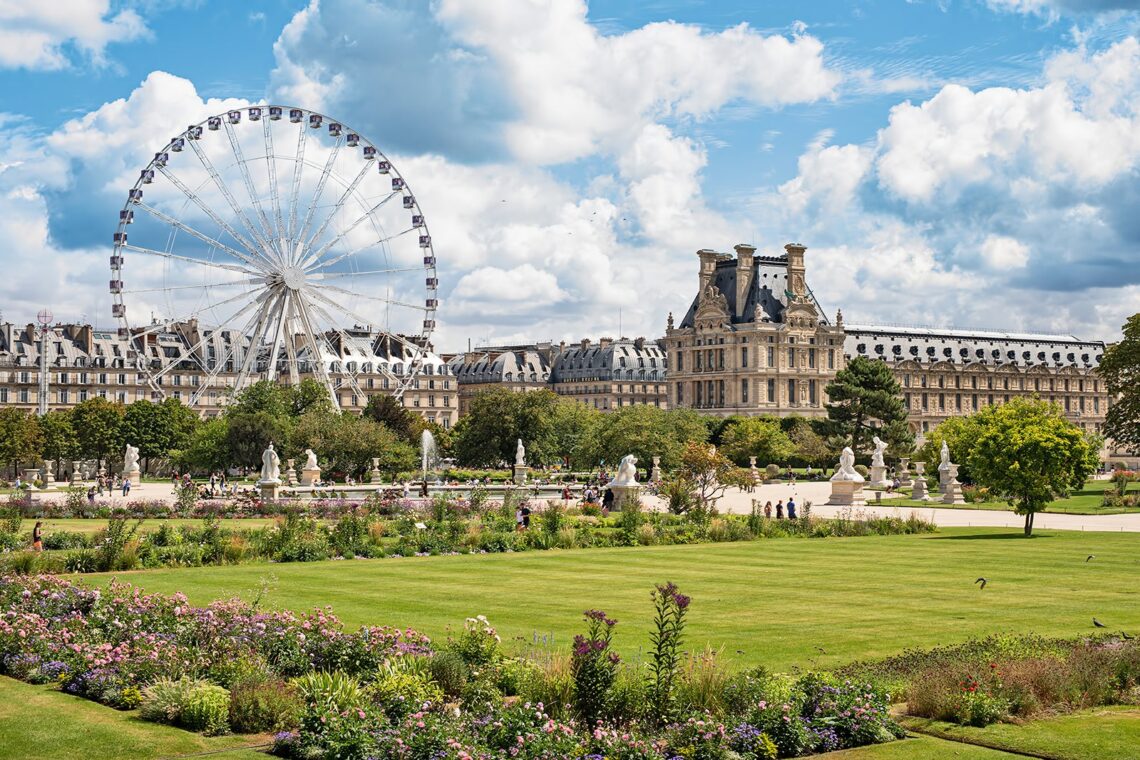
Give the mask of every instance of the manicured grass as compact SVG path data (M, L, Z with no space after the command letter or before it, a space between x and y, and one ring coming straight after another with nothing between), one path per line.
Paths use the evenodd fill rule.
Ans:
M1102 507L1102 500L1105 491L1115 487L1110 481L1097 480L1087 482L1081 491L1074 493L1070 497L1049 503L1046 512L1082 515L1102 515L1127 514L1140 512L1140 507ZM991 501L971 503L959 505L945 505L938 501L937 488L931 490L930 495L936 500L932 502L924 502L907 499L893 499L888 503L899 506L926 507L933 506L956 509L1013 511L1013 507L1004 501ZM1134 486L1128 493L1135 493Z
M270 738L262 736L240 736L206 737L172 727L140 720L135 712L122 712L42 686L33 686L0 676L0 757L28 760L62 760L72 758L87 760L103 760L163 758L210 753L221 760L266 760L268 755L248 748L268 743Z
M903 740L882 744L835 752L817 756L821 760L1011 760L1019 756L1005 752L922 736L915 736Z
M1140 633L1140 594L1136 535L1045 530L1026 540L1017 530L947 529L931 535L829 539L774 539L740 543L501 554L154 570L115 574L150 591L187 593L194 604L239 595L249 598L267 578L272 582L267 604L295 609L331 605L348 625L381 624L415 627L437 638L475 614L487 614L508 644L553 635L554 645L564 651L581 627L581 611L597 607L619 620L614 645L628 658L647 646L652 614L649 593L654 584L671 580L692 597L686 648L723 647L726 657L779 669L838 665L854 659L892 655L907 647L928 647L1001 631L1073 636L1091 631L1094 614L1112 629ZM984 592L973 582L981 575L990 579ZM108 582L108 576L84 576L90 583Z
M982 728L966 727L923 719L907 718L904 722L909 728L948 737L983 743L989 746L1071 760L1137 760L1140 756L1140 712L1133 708L1118 707L1114 708L1100 708L1017 725L1001 723Z
M91 518L50 519L45 517L42 521L45 535L59 531L83 533L94 533L107 527L107 519ZM190 526L196 528L203 528L204 521L200 519L170 518L168 519L148 519L143 521L139 531L144 532L152 532L157 530L163 525L169 525L173 527ZM219 521L222 527L233 529L249 529L265 527L274 524L274 518L243 518L241 519L223 519ZM36 520L31 518L26 518L21 527L22 532L29 533ZM134 520L127 521L133 525Z

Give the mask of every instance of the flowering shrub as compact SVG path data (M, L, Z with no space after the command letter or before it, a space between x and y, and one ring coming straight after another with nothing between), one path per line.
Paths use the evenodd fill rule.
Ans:
M587 634L574 636L571 669L574 680L574 704L578 717L587 725L593 725L600 717L607 714L620 657L610 649L613 628L617 621L610 619L601 610L590 610L583 613L587 623Z
M493 664L499 657L498 649L501 639L495 629L483 614L472 618L467 618L464 623L464 631L456 638L448 642L449 649L459 655L469 667L478 667Z
M730 747L727 738L727 731L723 724L705 717L691 717L684 722L670 726L666 729L664 738L668 748L667 756L671 758L678 756L687 760L728 760Z

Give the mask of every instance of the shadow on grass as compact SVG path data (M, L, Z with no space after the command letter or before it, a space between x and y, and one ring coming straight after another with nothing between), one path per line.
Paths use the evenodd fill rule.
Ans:
M1014 533L988 534L946 535L929 536L927 540L1005 540L1010 539L1031 540L1041 538L1053 538L1056 534L1044 533L1035 533L1030 536L1026 537L1022 531Z

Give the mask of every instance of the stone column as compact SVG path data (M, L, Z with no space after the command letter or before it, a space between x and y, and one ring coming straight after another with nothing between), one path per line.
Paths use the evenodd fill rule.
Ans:
M749 456L749 466L752 483L755 485L759 485L762 480L756 465L756 456Z
M827 505L852 506L865 506L864 481L836 480L831 480L831 495Z
M41 473L39 468L30 468L24 470L24 480L29 490L36 490L35 481L40 480Z
M279 498L281 483L280 479L271 481L259 481L258 486L263 500L276 500Z
M512 478L514 483L518 485L526 484L527 479L527 475L529 471L529 467L525 465L514 464L512 470Z
M885 487L891 485L891 481L886 478L886 466L871 466L869 476L870 485L880 487Z
M927 490L927 485L925 475L925 463L918 460L915 464L915 476L913 482L913 486L912 499L926 501L930 500Z

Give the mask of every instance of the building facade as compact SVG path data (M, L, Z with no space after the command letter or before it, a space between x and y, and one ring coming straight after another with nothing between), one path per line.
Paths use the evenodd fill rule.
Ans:
M664 342L671 364L668 375L669 403L673 408L692 408L718 415L823 416L826 412L826 384L845 366L842 318L832 325L806 284L805 246L789 243L783 256L757 256L752 245L735 245L735 256L705 249L698 252L700 264L697 296L677 327L670 313Z
M447 359L449 371L457 382L459 411L460 416L467 414L473 397L481 391L492 388L505 388L512 391L519 392L550 388L551 359L557 348L548 343L517 346L485 347L452 356Z
M603 411L608 411L634 405L647 405L663 408L669 407L666 382L667 360L664 346L656 342L638 338L634 340L602 338L596 344L586 339L574 346L562 348L554 361L552 372L553 389L558 394Z
M48 408L69 408L94 396L125 404L140 400L178 399L208 417L218 415L230 398L230 389L237 378L243 351L230 351L231 342L243 339L227 332L212 334L193 321L148 332L145 341L132 342L115 331L103 330L88 325L58 324L47 328ZM327 353L321 357L323 369L332 380L341 409L361 411L372 394L391 393L412 363L414 353L405 341L356 328L329 335ZM30 324L22 328L5 322L0 325L0 403L36 411L40 401L40 349L43 344L39 328ZM401 398L404 406L445 427L451 427L458 419L458 384L441 358L429 351L421 360L419 372ZM191 348L202 354L193 360L186 359ZM303 375L316 376L311 361ZM211 357L226 357L219 365Z
M913 432L920 436L949 417L970 414L984 406L1005 403L1016 397L1037 397L1058 404L1070 420L1087 431L1101 433L1110 398L1095 370L1106 346L1101 342L1083 341L1073 336L901 327L851 325L846 328L845 350L848 357L863 356L886 362L901 385Z

